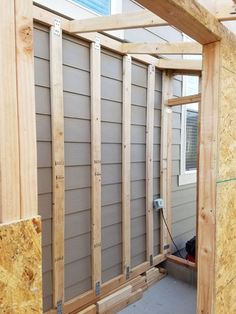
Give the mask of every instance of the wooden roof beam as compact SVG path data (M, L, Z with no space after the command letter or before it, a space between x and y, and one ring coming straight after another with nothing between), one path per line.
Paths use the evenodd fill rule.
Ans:
M154 0L135 0L149 10L166 20L169 24L174 26L188 35L197 41L202 44L206 44L214 42L226 37L230 38L232 41L236 42L235 37L223 24L218 21L216 17L196 1L190 0Z
M174 55L172 54L180 55L185 54L192 55L200 55L202 52L202 47L199 43L191 42L178 42L174 43L124 43L123 46L123 52L128 54L132 53L137 54L162 54L167 55L169 54Z
M196 71L199 75L199 71L203 70L202 69L202 62L198 60L185 60L167 59L158 59L155 65L159 68L162 69L167 69L175 71L179 70L183 71L184 70L193 72Z
M79 20L75 20L68 22L69 30L72 33L80 33L97 32L113 30L118 30L136 28L150 27L157 26L161 26L168 25L168 23L156 15L146 10L139 11L134 13L119 14L108 16L95 17L93 18Z

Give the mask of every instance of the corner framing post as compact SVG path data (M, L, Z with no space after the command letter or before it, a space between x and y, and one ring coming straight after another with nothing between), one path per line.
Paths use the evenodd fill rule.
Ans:
M62 52L62 33L60 27L60 20L55 20L55 25L51 27L50 32L50 77L51 99L51 113L52 135L52 155L53 199L53 258L53 303L55 308L63 308L64 296L64 227L65 205L65 199L64 159L64 115L63 92Z
M91 127L91 170L92 196L92 207L91 205L92 213L92 240L91 244L92 252L92 286L96 295L99 295L101 291L101 50L99 38L96 38L96 42L92 42L90 47L91 57Z
M42 313L42 280L41 231L41 221L37 214L36 142L34 88L33 43L32 36L33 32L32 1L28 0L24 1L16 0L9 1L4 0L0 2L0 65L1 73L0 96L0 223L0 268L0 284L1 288L0 295L0 312L24 313L32 309L38 313Z
M147 245L147 259L150 263L150 265L153 265L153 252L154 248L153 239L153 145L154 113L154 107L155 85L155 65L148 65L148 73L147 96L147 108L146 131L146 223Z
M166 227L163 219L165 219L167 223L170 230L171 230L171 202L172 180L172 110L166 104L168 99L172 97L171 85L172 81L172 73L168 71L164 71L162 79L162 93L161 132L161 154L160 169L161 167L160 176L160 193L161 197L164 201L164 206L160 215L160 228L161 236L160 234L161 244L161 253L164 254L170 253L171 249L170 244L170 238Z
M130 248L131 244L130 227L131 220L130 209L130 195L131 191L130 176L131 171L130 166L130 158L131 153L130 149L131 135L131 57L127 55L123 57L123 109L122 132L122 232L123 254L123 272L127 279L129 278L131 258L131 252Z

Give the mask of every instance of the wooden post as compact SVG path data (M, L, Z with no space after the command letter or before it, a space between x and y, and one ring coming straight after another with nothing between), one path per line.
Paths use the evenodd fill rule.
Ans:
M0 96L0 170L0 222L8 222L20 219L20 189L19 166L19 151L18 128L17 90L16 83L16 69L15 30L15 12L14 1L2 0L0 3L0 69L1 73Z
M131 187L130 180L131 180L130 175L131 170L130 167L130 158L131 126L131 63L131 56L124 56L123 59L123 115L122 126L123 130L122 135L122 232L123 254L123 271L127 279L129 278L130 267L131 257L130 248L131 244L130 227L130 191Z
M96 42L91 43L91 171L92 193L91 199L92 203L91 210L92 208L92 242L91 246L92 250L92 286L96 294L99 295L101 288L101 60L100 41L98 37Z
M33 5L32 0L20 1L22 0L15 0L16 24L16 46L17 52L16 56L17 72L17 93L18 109L19 131L19 136L20 172L21 218L28 218L37 215L37 165L36 142L36 130L35 107L34 82L33 49Z
M162 89L162 102L161 125L161 155L160 166L161 170L160 175L160 193L161 197L164 201L164 206L160 215L161 247L161 253L165 254L170 252L170 238L164 220L165 219L167 223L170 230L171 230L171 206L172 176L172 109L165 105L171 96L171 83L172 77L171 72L165 71L163 72Z
M55 307L59 308L63 306L64 294L64 223L65 207L64 192L65 188L64 171L64 116L63 93L63 83L62 60L62 33L60 27L60 20L55 20L55 26L52 26L50 30L50 70L51 104L52 139L52 160L53 182L53 302Z
M148 65L148 75L147 98L147 109L146 132L146 224L147 256L147 260L150 261L150 264L153 265L153 252L154 248L153 241L153 145L154 113L154 107L155 85L155 65Z

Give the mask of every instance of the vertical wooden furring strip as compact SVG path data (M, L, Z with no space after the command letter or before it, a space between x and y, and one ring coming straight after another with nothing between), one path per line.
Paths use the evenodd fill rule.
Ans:
M101 288L101 51L99 38L97 38L95 42L91 43L91 55L90 59L91 67L91 138L91 184L92 190L91 201L92 231L91 229L92 237L92 241L91 245L92 251L92 286L96 294L99 295Z
M53 184L53 302L55 307L62 308L64 300L64 227L65 205L64 193L65 188L64 169L64 116L63 93L63 82L62 59L62 33L60 27L60 20L55 20L55 25L50 30L50 76L51 98L52 149L52 162Z
M155 86L155 65L148 65L148 74L147 97L147 107L146 130L146 238L147 260L150 261L150 265L153 265L153 252L154 248L153 239L153 147L154 125L154 108Z
M19 166L19 152L18 129L17 91L16 72L15 25L15 10L14 1L2 0L0 2L0 69L1 73L0 96L0 170L0 222L4 223L14 221L20 219L20 189Z
M199 163L198 188L198 262L197 313L215 313L215 278L216 236L216 184L218 153L217 137L218 133L218 116L220 81L220 42L215 42L203 46L203 60L201 109L199 117L200 121Z
M36 125L35 106L34 83L34 72L33 39L33 4L32 0L20 1L22 0L15 0L16 24L16 44L17 84L18 116L19 136L20 172L21 215L21 218L28 218L37 215L37 164L36 141Z
M169 229L171 232L171 208L172 174L172 110L166 104L168 99L172 98L171 86L172 78L172 74L168 71L163 71L162 87L162 91L161 132L161 142L160 177L160 195L164 202L164 206L160 215L160 225L161 253L165 254L170 252L171 249L170 244L170 238L164 220L165 219Z
M131 79L131 57L127 55L123 57L123 109L122 132L122 228L123 268L123 272L128 280L129 277L131 260L131 241L130 228L131 219L130 208L131 178L130 179L131 170L130 166L131 152L130 148L131 144Z

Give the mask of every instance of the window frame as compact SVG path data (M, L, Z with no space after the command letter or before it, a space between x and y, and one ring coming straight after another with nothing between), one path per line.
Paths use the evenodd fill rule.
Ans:
M108 16L114 14L119 13L121 12L116 12L117 10L117 5L115 5L115 1L114 0L110 0L110 13L108 15L104 15L97 12L92 9L91 9L87 7L82 4L76 2L76 0L66 0L69 2L93 14L97 16Z

